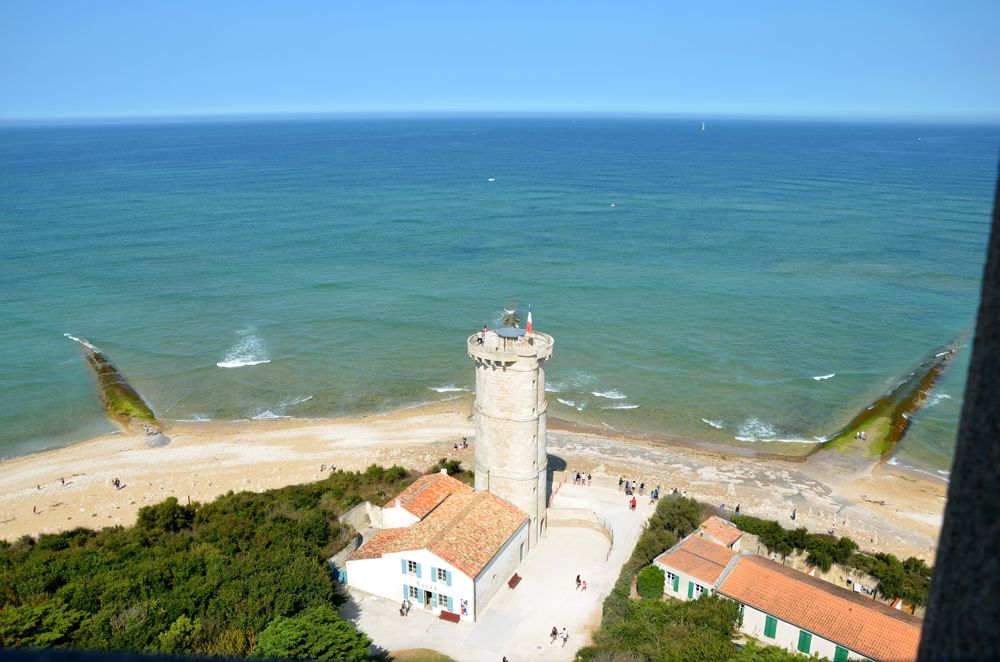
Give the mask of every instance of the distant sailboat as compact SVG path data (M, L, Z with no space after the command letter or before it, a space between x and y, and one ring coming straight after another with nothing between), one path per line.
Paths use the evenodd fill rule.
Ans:
M702 132L705 131L705 122L701 122L700 129Z
M488 182L491 183L495 182L495 178L492 177L487 179Z

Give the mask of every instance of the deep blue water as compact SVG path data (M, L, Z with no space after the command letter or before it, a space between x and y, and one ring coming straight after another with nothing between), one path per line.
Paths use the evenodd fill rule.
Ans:
M464 339L512 300L533 306L536 327L556 336L557 350L549 370L551 415L622 429L661 432L732 444L740 438L810 439L832 432L941 345L974 326L1000 140L1000 127L714 121L702 132L695 121L622 119L374 119L0 129L0 455L12 455L80 439L108 429L76 347L63 333L85 336L113 358L162 417L175 419L334 415L382 410L451 396L474 381ZM899 462L936 469L949 467L968 360L968 343L900 449Z

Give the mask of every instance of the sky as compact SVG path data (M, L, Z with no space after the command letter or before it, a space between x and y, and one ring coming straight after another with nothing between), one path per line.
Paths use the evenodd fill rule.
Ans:
M195 0L106 1L2 0L0 7L0 120L318 113L473 113L658 114L708 118L726 116L984 121L1000 122L1000 1L790 0L565 2L557 1L452 2Z

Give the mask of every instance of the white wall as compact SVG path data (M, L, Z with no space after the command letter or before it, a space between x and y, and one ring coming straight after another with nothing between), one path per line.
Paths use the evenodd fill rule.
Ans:
M417 517L400 506L387 506L382 508L382 528L393 528L408 527L420 520Z
M500 551L478 575L475 584L475 602L477 618L482 614L497 591L504 587L515 572L521 561L521 548L522 544L525 558L529 551L529 528L530 520L526 520Z
M412 586L424 591L451 597L454 612L461 614L461 600L468 601L468 614L462 617L474 621L475 588L472 580L452 566L426 550L419 550L388 554L378 559L347 561L347 583L354 588L401 603L404 598L403 586ZM444 582L438 582L431 572L432 568L440 568L451 572L451 587ZM402 563L403 559L419 563L421 576L402 572ZM446 608L445 604L427 608L436 615ZM411 597L414 609L424 609L423 605Z
M764 634L767 614L744 604L741 631L755 638L763 644L779 646L793 652L797 652L800 628L778 619L774 638L768 637ZM809 654L817 653L821 657L833 660L835 655L837 644L812 633ZM864 660L869 659L849 649L849 659Z
M694 577L677 569L666 565L657 560L655 564L667 573L672 573L679 576L678 591L674 593L673 586L673 582L670 578L669 574L665 577L664 594L682 600L688 600L688 584L691 583L697 586L701 586L705 592L711 594L715 592L712 583ZM691 599L696 599L701 595L694 587Z

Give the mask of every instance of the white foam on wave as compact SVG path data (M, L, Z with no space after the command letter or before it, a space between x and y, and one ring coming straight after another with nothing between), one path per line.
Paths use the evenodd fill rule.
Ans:
M64 337L68 338L96 352L100 351L97 347L83 339L72 335L68 333L63 333Z
M762 440L769 437L773 438L777 433L773 426L755 417L750 417L738 426L736 440L741 441L753 441Z
M945 399L951 399L952 396L942 392L933 392L929 397L925 407L932 407L938 404Z
M639 408L640 405L636 404L630 404L624 403L620 404L605 406L601 407L601 409L608 410L629 410Z
M228 351L221 361L216 363L217 367L224 368L237 368L270 363L267 347L263 340L254 334L252 329L237 331L243 337L232 347Z
M463 392L467 392L469 389L462 387L457 386L453 384L447 384L442 386L432 387L426 387L430 390L440 393Z
M288 416L277 414L272 411L268 409L261 412L251 417L256 420L263 420L280 419L291 418Z
M701 421L716 429L724 429L724 424L722 420L717 421L713 421L705 418L701 418Z
M613 389L613 390L601 392L602 391L591 391L591 394L597 397L616 400L622 400L628 397L627 395L617 390Z
M279 407L285 407L298 405L308 401L314 397L311 395L307 395L309 396L296 397L287 402L281 403L280 402Z
M836 373L832 373L825 375L813 376L812 379L816 381L821 381L830 379L836 376Z
M545 383L545 391L548 392L558 393L566 390L567 386L565 383L556 381L550 381Z
M578 403L572 400L564 399L560 398L556 398L558 402L568 406L574 408L578 411L582 411L586 407L586 403L581 401L582 402Z
M942 470L930 471L919 468L899 462L897 458L894 456L888 460L887 464L930 476L945 482L950 482L950 472Z

